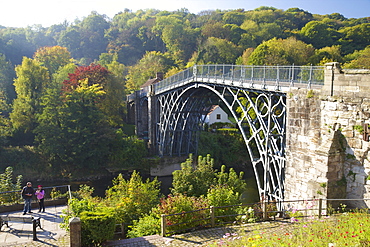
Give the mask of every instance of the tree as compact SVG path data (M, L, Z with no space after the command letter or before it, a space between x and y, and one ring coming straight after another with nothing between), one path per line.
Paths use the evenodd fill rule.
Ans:
M20 191L21 189L22 175L18 175L15 182L13 182L13 168L9 166L5 170L5 172L0 174L0 192L13 191ZM18 194L12 193L8 193L10 194L3 194L0 196L0 200L1 204L6 203L11 203L18 202L20 198Z
M359 51L347 56L348 57L350 58L350 62L344 64L343 68L360 69L370 69L370 46L368 46L363 50Z
M261 65L289 65L293 64L298 65L304 65L308 63L310 58L314 53L314 47L294 38L291 37L287 39L278 39L274 38L259 45L251 54L248 59L248 64Z
M342 50L344 54L348 54L352 53L356 50L363 50L370 42L370 23L364 23L350 27L347 27L340 30L340 33L344 35L343 36L339 41L340 44L342 44Z
M25 57L22 62L22 64L16 67L16 77L14 84L17 95L17 97L14 101L13 106L13 110L10 115L11 121L17 132L28 134L28 138L26 138L26 142L33 142L33 136L32 132L37 126L36 114L41 112L41 98L45 92L45 90L49 81L49 74L46 68L42 66L35 60Z
M332 62L343 62L343 58L341 54L341 48L339 45L335 45L335 46L320 48L322 49L315 50L315 54L310 58L310 63L314 65L324 65L325 63Z
M209 63L216 64L235 64L236 59L242 54L242 49L236 45L229 41L222 39L210 37L200 49L195 59L195 63L205 64Z
M67 49L67 48L59 46L55 46L51 47L42 47L37 50L33 57L34 59L40 63L40 64L48 69L50 75L52 75L56 72L57 72L59 68L64 66L71 62L71 57L70 53Z
M162 39L166 45L167 49L177 64L182 65L191 57L191 54L195 51L196 43L196 37L197 31L192 29L189 22L183 22L175 16L164 16L156 18L156 25L152 28L161 34Z
M96 105L104 112L108 119L111 125L122 125L122 117L124 93L124 85L122 80L122 76L118 77L114 76L104 67L98 64L92 64L88 66L82 66L76 67L75 72L71 74L69 74L69 78L63 82L63 90L67 92L72 91L78 86L81 81L87 80L89 86L96 84L102 86L105 93L105 96L101 98L99 104ZM117 68L118 64L110 64L113 69L115 65L118 70L120 69Z
M82 56L87 59L88 63L90 63L97 59L101 53L105 52L108 44L108 40L105 36L105 31L109 29L109 24L106 20L107 17L105 15L101 15L94 11L90 15L83 19L79 26L80 26L81 43L80 45L82 52Z
M171 193L176 194L184 194L188 196L193 196L198 197L202 195L206 195L209 189L213 186L227 186L231 190L236 193L242 194L246 188L246 184L243 178L244 173L240 173L239 177L233 169L230 169L229 173L226 173L226 167L222 165L221 171L217 172L213 169L214 161L209 154L206 157L198 156L198 160L195 164L193 160L191 153L188 158L184 163L180 164L182 169L173 172L173 181L171 191Z
M171 68L174 64L173 60L169 58L168 54L164 54L159 52L152 51L154 52L147 52L139 62L134 66L129 69L127 79L126 87L127 93L131 93L136 90L140 89L140 86L145 83L148 79L152 78L158 72L162 72L164 73Z
M71 53L72 57L76 58L74 59L79 59L83 57L83 53L82 53L80 45L81 43L81 37L80 28L76 26L73 26L69 27L65 30L61 31L58 41L59 45L67 48Z
M16 97L15 92L15 90L13 84L13 80L15 76L15 73L12 64L8 61L6 59L5 55L4 55L0 53L0 92L6 104L10 104L14 99Z
M63 90L66 91L71 91L77 88L82 81L83 84L86 79L89 86L96 84L104 87L107 83L109 83L108 79L109 71L105 68L100 65L96 64L92 64L88 66L80 66L76 67L74 74L70 74L68 79L63 82Z
M225 13L222 18L224 23L227 24L234 24L240 26L244 21L246 17L244 13L243 12L235 11L229 11Z
M97 106L97 104L105 94L102 86L97 84L89 85L87 78L79 83L77 87L70 91L65 92L62 96L62 104L51 107L46 107L39 120L40 124L36 131L40 150L52 160L62 167L66 173L76 174L79 169L93 171L104 166L109 158L111 144L114 138L114 132L108 123L106 117L103 113ZM48 106L49 98L45 98L45 104ZM51 112L55 107L57 111ZM56 97L50 97L51 100Z
M150 212L150 210L154 207L159 203L160 193L160 182L156 178L151 181L148 178L144 183L138 172L134 171L131 175L130 180L125 180L121 173L119 174L116 179L112 180L113 186L109 188L106 192L105 205L110 207L114 207L117 214L118 222L123 223L131 223L135 220L137 220Z
M310 22L309 22L301 29L300 34L301 34L304 41L313 45L317 49L328 46L331 46L342 36L327 23L323 21L312 21Z

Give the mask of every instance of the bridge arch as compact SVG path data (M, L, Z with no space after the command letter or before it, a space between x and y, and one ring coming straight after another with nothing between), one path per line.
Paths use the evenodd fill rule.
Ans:
M286 162L285 155L286 103L286 96L285 92L289 92L291 87L312 89L321 88L324 83L324 78L329 78L324 72L324 66L253 66L220 64L222 65L196 65L163 80L145 87L128 96L131 109L135 108L135 122L137 133L143 133L147 129L148 144L151 152L162 156L179 156L197 152L198 134L202 127L202 118L207 112L207 107L215 102L222 104L237 121L237 125L243 136L253 166L259 192L263 192L279 202L284 200L284 171ZM142 111L138 106L141 98L148 98L147 109ZM140 123L146 122L146 126L139 129ZM334 78L332 72L330 78ZM141 118L137 117L141 114Z
M234 118L244 140L253 168L259 192L270 196L270 198L279 201L283 200L283 186L285 163L284 147L285 143L285 123L286 113L285 108L286 94L281 92L258 89L245 88L227 85L219 85L203 82L193 82L181 87L157 95L159 117L157 127L157 141L160 155L169 156L196 153L197 148L198 134L201 130L205 115L213 104L221 104Z

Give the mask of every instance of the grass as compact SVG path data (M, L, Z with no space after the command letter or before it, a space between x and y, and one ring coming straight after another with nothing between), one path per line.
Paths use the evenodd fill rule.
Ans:
M316 217L304 218L292 218L292 223L281 224L280 227L271 231L256 229L253 233L243 234L225 234L222 239L210 245L211 247L222 246L240 247L273 246L297 246L302 247L307 246L324 247L339 247L344 246L359 247L370 246L370 215L364 211L358 211L354 212L348 212L329 217L324 217L319 219Z

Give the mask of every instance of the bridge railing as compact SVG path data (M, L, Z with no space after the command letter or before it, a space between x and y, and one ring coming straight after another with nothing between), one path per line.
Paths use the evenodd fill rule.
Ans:
M247 87L253 87L253 85L259 85L261 89L268 85L273 86L277 89L282 86L289 87L293 87L300 83L301 87L303 83L308 88L315 86L320 86L324 84L324 66L257 66L235 65L196 65L154 84L155 93L159 93L176 88L195 81L206 82L211 82L217 84L230 84L230 82L235 82L235 85Z
M45 197L44 195L45 200L49 200L61 198L63 197L72 198L71 190L70 185L58 185L60 186L43 187L43 188L45 192ZM24 201L21 196L21 191L16 190L18 191L10 191L0 192L0 206L5 205L10 205L14 204L21 203ZM31 199L36 200L36 196L34 194L32 198ZM36 191L37 187L33 189Z

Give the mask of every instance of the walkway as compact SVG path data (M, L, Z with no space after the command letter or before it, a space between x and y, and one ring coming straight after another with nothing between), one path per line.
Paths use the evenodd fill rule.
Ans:
M269 222L264 222L234 226L214 228L176 235L168 237L162 237L158 235L149 236L131 239L120 240L114 241L110 241L103 246L110 247L152 247L156 246L161 247L165 246L168 247L185 247L206 246L223 241L228 241L223 236L230 236L230 239L233 235L237 236L239 233L250 235L262 234L270 232L289 231L294 226L287 221L273 221Z
M32 224L28 223L13 222L9 222L9 228L5 225L2 227L0 235L0 246L8 246L6 247L15 246L28 246L42 246L69 247L69 236L65 230L60 228L59 223L61 223L62 219L60 216L63 210L67 208L65 204L64 206L56 206L46 207L46 213L38 213L36 209L33 210L32 216L41 218L41 223L42 229L37 228L37 241L33 241L33 234L32 230L33 228ZM22 216L23 212L22 211L13 212L1 213L3 215Z
M238 234L242 233L252 235L270 232L277 232L282 230L286 231L293 226L286 221L272 221L270 222L265 222L225 227L213 228L202 230L166 237L162 237L158 235L148 236L138 238L113 241L109 241L103 245L109 247L172 247L185 247L206 246L224 240L224 235ZM70 247L69 240L69 235L65 230L60 228L62 210L66 209L68 206L54 206L46 208L46 213L32 213L33 216L41 217L41 223L42 229L37 228L37 241L33 241L32 224L26 223L9 222L9 227L3 226L0 233L0 246L13 247L45 246L52 247ZM22 216L22 211L7 213L1 213L1 215L7 215Z

